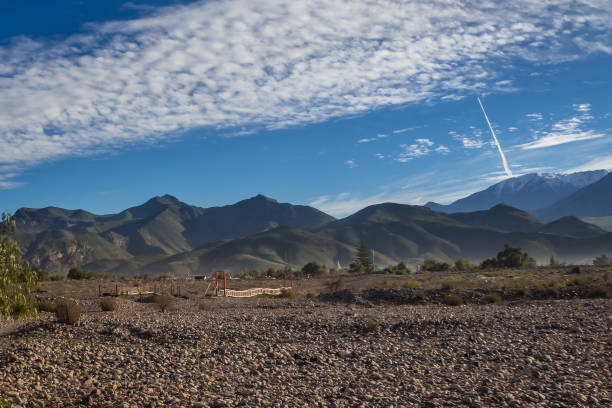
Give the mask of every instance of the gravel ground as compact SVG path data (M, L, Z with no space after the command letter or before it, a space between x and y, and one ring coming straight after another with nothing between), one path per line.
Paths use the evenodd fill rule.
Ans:
M204 311L194 301L182 300L176 311L160 313L151 305L120 299L116 312L100 312L95 301L80 301L85 311L77 327L56 323L52 315L44 313L39 320L8 329L6 325L0 339L0 405L43 407L77 406L122 407L327 406L444 407L553 407L612 406L611 390L610 299L576 301L556 300L449 307L438 304L408 305L337 304L306 300L208 300ZM369 315L379 323L379 330L371 332L364 327Z

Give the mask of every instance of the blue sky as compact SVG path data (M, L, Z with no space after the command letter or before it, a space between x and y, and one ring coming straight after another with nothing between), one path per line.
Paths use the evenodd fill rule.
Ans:
M536 172L568 172L612 167L612 7L609 0L485 2L363 0L330 2L326 1L63 1L51 1L3 2L0 6L0 210L13 212L20 207L58 206L102 213L116 212L165 193L199 206L224 205L261 193L285 202L311 205L337 216L347 215L367 205L386 201L421 204L431 200L447 203L508 177L475 97L481 97L514 175Z

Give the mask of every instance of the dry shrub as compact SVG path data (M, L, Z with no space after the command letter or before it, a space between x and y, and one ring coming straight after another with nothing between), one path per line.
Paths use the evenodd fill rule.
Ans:
M116 301L114 299L110 298L105 298L101 300L100 299L99 305L102 311L113 311L116 309L117 305Z
M326 285L330 292L337 292L342 290L346 288L346 284L345 280L341 277L340 278L334 279L327 281Z
M42 300L36 303L36 307L38 311L43 311L53 313L55 313L56 307L56 303L50 300Z
M463 304L463 300L460 295L452 294L448 294L443 297L444 304L451 306L459 306Z
M62 323L74 325L79 321L81 312L79 305L73 300L69 298L58 298L55 302L55 313L58 321Z
M313 291L308 291L306 294L306 298L311 299L317 297L317 293Z
M364 324L364 329L368 332L374 332L379 331L380 327L379 323L375 317L371 316L367 316L365 321Z
M293 288L282 288L279 296L280 298L284 298L293 299L297 298L297 294L295 292Z
M157 305L161 312L165 312L171 309L173 305L173 302L171 297L167 295L155 295L153 300L156 305Z
M484 295L481 300L482 303L485 304L499 303L503 300L502 299L500 295L496 293L491 293Z

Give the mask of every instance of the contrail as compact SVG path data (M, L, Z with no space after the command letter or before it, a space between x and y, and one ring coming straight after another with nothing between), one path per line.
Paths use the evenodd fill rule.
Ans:
M513 174L508 165L505 155L499 142L489 120L483 105L479 97L477 97L478 103L479 103L484 115L496 145L499 151L502 161L504 169L506 173L509 177L513 177Z

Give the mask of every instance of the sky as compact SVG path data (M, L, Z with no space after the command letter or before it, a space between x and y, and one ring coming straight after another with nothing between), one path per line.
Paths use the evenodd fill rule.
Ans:
M409 204L448 203L509 177L534 172L569 172L612 168L612 3L608 0L424 1L362 0L162 1L33 0L0 3L0 211L13 212L21 207L56 206L107 214L140 204L157 195L170 194L189 204L206 207L229 204L259 194L295 204L311 205L340 218L371 204L390 201ZM499 143L498 149L477 99L481 99ZM503 168L502 151L508 163L508 172Z

